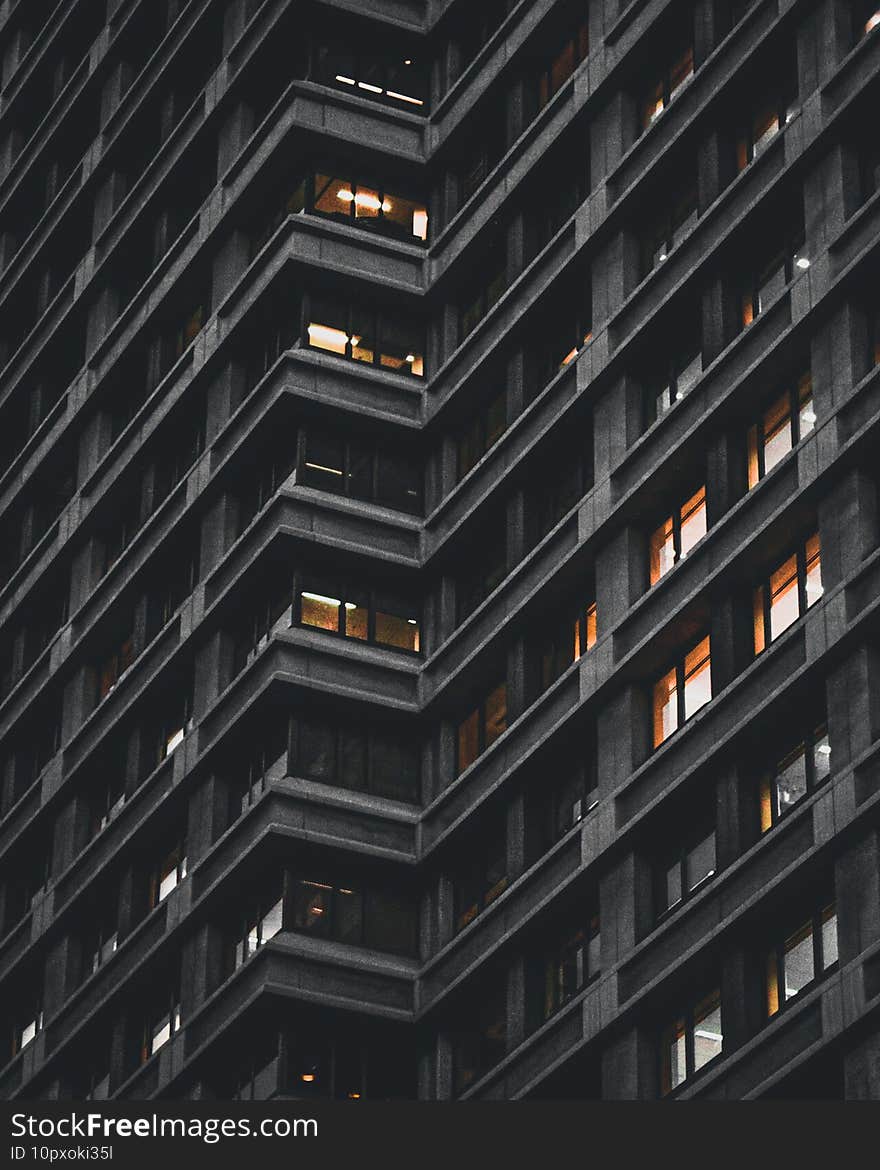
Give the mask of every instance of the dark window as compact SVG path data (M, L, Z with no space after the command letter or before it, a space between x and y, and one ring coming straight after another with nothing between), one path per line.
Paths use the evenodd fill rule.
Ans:
M507 263L505 242L503 240L492 248L483 261L479 275L465 291L460 302L459 323L459 341L463 341L488 313L505 292L507 285Z
M418 745L402 733L397 734L372 724L365 728L347 719L344 723L335 723L312 716L302 716L297 720L293 772L305 778L354 790L365 791L391 799L412 802L419 800L421 767Z
M470 840L463 852L469 858L453 879L454 928L456 933L468 925L508 887L505 830L501 827L486 835Z
M575 925L563 931L558 941L546 950L543 958L540 1018L542 1022L549 1018L599 974L601 942L598 909L584 911Z
M148 893L148 905L151 909L160 903L183 881L187 873L187 854L185 837L181 836L163 856L150 873Z
M293 904L292 925L293 929L316 937L368 948L407 955L415 954L416 936L416 918L413 905L396 893L378 888L357 888L347 885L338 885L312 879L298 878L293 883Z
M276 633L289 629L291 624L292 584L286 581L283 575L267 585L265 595L253 601L247 607L250 611L245 617L239 618L233 631L232 677L238 676L245 666L262 652Z
M114 886L103 901L92 907L90 914L91 921L84 935L82 958L82 979L86 980L115 954L118 943L118 892Z
M453 1073L453 1086L456 1097L463 1094L469 1087L502 1059L507 1051L506 1006L505 985L502 979L494 990L486 989L478 1009L458 1014L456 1021L458 1028L452 1037Z
M678 190L664 214L655 221L651 230L642 238L642 274L646 275L666 260L669 254L685 237L691 231L697 220L698 214L696 181L692 181Z
M135 655L133 620L130 614L123 624L122 630L116 637L111 649L98 660L95 669L95 702L100 703L114 690L121 677L133 663Z
M660 116L694 73L694 54L692 44L686 44L670 56L669 63L647 90L643 91L639 107L640 130L644 131Z
M740 172L766 149L781 129L790 121L796 112L798 98L796 76L784 80L775 90L754 106L750 119L738 130L736 142L736 160L737 168Z
M469 547L479 550L471 557L467 572L459 581L457 587L457 614L459 623L465 621L501 583L507 575L506 552L506 524L503 515L496 517L495 523L481 529L480 537Z
M573 768L566 758L535 776L529 795L527 827L527 851L531 860L537 860L599 804L599 797L596 776L595 752L591 753L586 763Z
M657 896L658 912L661 916L677 907L700 889L716 872L716 838L714 826L710 826L704 819L702 825L688 834L680 847L667 853L660 863L657 876Z
M586 18L559 37L541 54L542 58L537 68L533 67L527 86L529 106L526 114L531 116L540 111L565 84L589 53L589 26Z
M381 101L416 114L428 113L428 70L409 45L394 42L387 38L382 44L370 42L360 37L356 43L333 39L318 48L316 64L317 70L316 80L373 100Z
M820 724L795 746L780 756L762 777L760 783L760 831L765 832L775 825L781 817L829 777L831 766L831 750L826 725Z
M689 343L685 343L677 354L664 363L659 361L662 372L659 377L650 377L647 383L645 409L647 426L651 424L689 393L703 373L703 361L699 341L693 338Z
M596 640L596 622L597 618L596 603L589 601L580 605L572 616L559 620L552 620L548 624L552 627L540 637L538 654L539 676L539 691L542 692L552 685L565 671L594 645Z
M768 261L749 275L743 283L743 290L741 294L741 322L743 328L747 327L781 295L794 276L795 272L809 267L809 261L803 253L803 245L799 242L779 251Z
M570 444L557 447L541 460L530 478L531 483L528 499L529 516L528 523L530 544L537 544L581 501L593 483L592 452L591 437L588 433L576 441L572 450Z
M479 462L482 457L499 439L507 428L506 391L502 390L484 406L459 435L457 442L457 480L461 480Z
M306 486L359 499L372 501L415 514L422 510L422 472L419 463L403 455L378 448L373 444L336 436L323 435L310 430L304 434L300 481Z
M459 191L459 207L465 205L486 180L507 149L507 101L501 96L495 96L476 114L465 143L458 167Z
M474 762L507 728L507 691L506 682L502 682L489 691L487 695L459 724L457 730L457 740L456 775L460 774Z
M181 1028L180 990L176 979L167 989L152 996L153 1005L145 1014L138 1052L138 1063L143 1064L162 1048Z
M283 760L286 764L287 746L287 719L275 718L268 726L253 733L260 745L233 766L230 782L230 824L256 802L265 790L269 771Z

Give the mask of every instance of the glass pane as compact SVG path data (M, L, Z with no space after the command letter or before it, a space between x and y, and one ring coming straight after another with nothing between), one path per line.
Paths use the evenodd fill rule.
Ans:
M673 527L672 517L668 517L652 534L650 544L650 581L653 586L675 563Z
M709 637L702 640L685 658L684 699L685 719L689 718L712 698Z
M283 899L279 899L269 910L264 916L261 923L261 941L265 943L280 931L282 927Z
M803 797L807 790L806 764L804 747L801 745L780 764L775 781L777 805L777 815L781 815Z
M705 488L701 487L681 509L681 554L683 558L707 532L706 521Z
M670 909L679 903L682 898L681 865L678 859L674 864L667 869L665 881L665 909Z
M358 444L352 442L349 449L349 464L347 480L347 491L353 498L368 500L373 497L373 456L371 451L362 447Z
M320 436L308 435L306 441L303 481L307 486L339 493L344 487L344 446L341 441L325 438Z
M415 513L419 511L421 506L421 475L419 467L414 463L403 458L380 453L378 457L377 475L378 483L378 499L383 503L396 508Z
M474 762L479 754L479 710L477 709L470 714L458 727L458 769L459 773L463 771Z
M425 241L427 236L428 214L424 204L397 196L386 195L383 202L383 223L405 238Z
M491 692L486 701L485 718L485 743L488 748L507 728L506 683L501 685Z
M794 934L787 939L784 946L784 980L785 1000L790 999L814 979L813 931L811 923L807 923Z
M753 153L756 157L773 138L779 129L779 119L776 111L764 109L756 117L753 124Z
M294 893L294 927L324 937L330 931L330 899L332 891L331 886L304 880L296 882Z
M767 956L766 975L767 1009L768 1018L772 1016L779 1010L779 994L778 963L775 949Z
M642 116L641 120L643 128L647 128L659 115L664 110L663 89L662 80L649 92L644 101L642 111Z
M375 639L377 643L411 651L419 651L419 621L412 605L380 595L377 599L375 618Z
M821 917L822 939L822 958L823 966L826 970L838 960L838 941L836 907L832 905L823 909Z
M702 373L702 354L697 352L676 375L676 400L682 399L693 387L699 379Z
M694 1016L694 1071L696 1072L722 1051L723 1042L720 997L716 991L696 1008Z
M358 184L354 191L353 201L355 218L359 220L367 219L374 220L378 218L381 211L385 211L386 205L390 209L390 203L386 200L381 199L378 190Z
M351 355L354 360L370 364L375 361L375 324L374 315L361 309L354 309L352 313L351 338Z
M339 616L341 599L322 592L304 590L301 594L301 624L334 632L339 631Z
M677 688L676 679L676 672L673 668L655 684L653 698L654 747L659 746L678 726Z
M359 597L354 600L349 599L345 600L343 609L345 625L345 636L362 640L366 640L368 636L368 608L365 598Z
M335 734L328 725L304 719L299 722L299 768L303 776L323 781L332 781L335 775Z
M814 429L816 421L816 415L814 411L810 379L808 375L800 387L799 396L799 435L801 439Z
M685 864L687 887L689 891L693 891L700 883L715 873L716 858L715 843L715 835L714 830L688 853L685 860Z
M816 735L813 758L815 783L820 783L830 774L831 750L827 732L820 728Z
M316 212L338 216L347 219L351 217L351 205L354 197L351 185L346 181L325 174L317 173L315 177L315 192L313 208Z
M404 373L419 376L424 375L424 347L417 330L411 325L398 319L397 315L389 311L383 317L380 362L383 367Z
M770 635L772 641L798 619L800 611L797 576L797 557L791 556L770 577Z
M806 604L809 609L823 594L819 540L819 535L815 534L807 540L805 553L806 567L806 579L805 584Z
M349 888L341 888L336 891L335 922L334 937L340 941L356 944L362 942L362 899L359 893Z
M787 394L776 401L765 414L763 422L764 442L764 471L769 472L792 448L793 444L789 401Z
M694 65L693 49L689 47L673 65L670 71L670 96L674 96L677 90L693 75Z
M758 313L762 311L774 300L778 297L785 287L786 279L785 266L780 262L778 266L761 278L758 289L757 298L757 305Z
M342 786L351 789L363 790L366 786L367 764L367 749L366 736L360 729L343 726L340 731L340 754L339 781Z
M665 1034L662 1047L663 1061L662 1092L667 1093L675 1088L685 1080L687 1074L686 1061L686 1050L685 1023L683 1019L678 1019Z

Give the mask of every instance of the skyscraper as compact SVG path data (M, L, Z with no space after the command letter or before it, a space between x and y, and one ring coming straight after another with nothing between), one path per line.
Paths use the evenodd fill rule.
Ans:
M483 0L2 0L0 17L0 1097L418 1099L880 1097L880 266L880 41L878 0Z

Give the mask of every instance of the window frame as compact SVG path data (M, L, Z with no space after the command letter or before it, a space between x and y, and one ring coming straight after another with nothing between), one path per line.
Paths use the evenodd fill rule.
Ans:
M767 1023L775 1019L803 994L808 992L825 979L839 966L839 942L836 900L833 896L829 902L825 900L792 930L782 937L766 952L764 979L764 1016ZM794 948L787 945L806 929L810 931L812 945L812 977L789 995L786 980L786 958ZM824 930L829 910L834 920L835 940L835 956L829 962L825 962L825 949Z
M760 832L762 836L774 828L786 817L828 780L831 774L831 748L826 721L821 721L813 727L770 768L764 770L760 778L758 791ZM794 762L802 752L804 759L804 794L780 811L777 780L787 762ZM815 762L817 753L829 756L828 767L821 776Z
M697 827L688 832L676 848L665 853L656 868L656 920L660 922L666 919L699 894L718 875L717 825L708 815L700 819ZM689 885L688 872L688 861L711 836L712 840L713 867L693 885ZM679 896L674 902L668 902L668 879L670 871L678 866Z
M691 1000L681 1012L661 1031L660 1046L660 1097L666 1097L674 1093L682 1084L686 1084L724 1056L724 1042L723 1038L724 1018L720 986L695 1001ZM695 1042L697 1027L713 1013L717 1006L720 1019L720 1050L697 1067ZM678 1082L672 1084L672 1065L669 1055L672 1049L669 1038L677 1037L680 1033L684 1038L685 1069L684 1074ZM706 1005L710 1005L703 1014L698 1015Z
M422 379L427 378L426 343L425 330L407 316L405 323L418 333L418 343L409 350L400 366L390 366L381 359L390 355L384 353L386 332L398 319L394 309L370 307L345 298L339 299L332 295L322 294L327 306L333 303L332 316L342 324L330 325L315 318L313 310L318 299L312 292L302 296L301 324L299 345L303 349L333 356L397 376ZM360 321L367 323L373 335L371 360L354 356L355 345L364 336ZM329 345L317 345L311 339L312 329L323 329L339 335L342 351Z
M648 559L649 581L649 590L655 586L684 559L708 533L708 509L706 483L699 486L657 526L653 529L649 538L649 555ZM703 514L705 531L682 553L682 529L701 509ZM673 557L672 564L666 569L662 570L662 552L671 537L672 541ZM654 570L654 543L665 535L665 539L658 546L657 562L658 568L656 576Z
M805 372L795 382L766 402L758 417L748 428L746 435L747 457L747 482L749 491L755 487L783 461L816 426L817 418L815 413L811 373ZM769 435L770 441L787 422L791 432L791 446L767 470L766 463L766 450L768 442L768 434L766 428L767 418L784 399L786 404L785 411L776 427Z
M674 736L691 719L713 700L711 661L711 636L707 633L693 643L688 651L678 655L672 666L667 669L654 684L652 709L653 719L653 751L657 750ZM676 697L676 723L666 736L657 740L658 720L657 698L659 689L673 672ZM709 676L709 697L688 715L687 711L686 692L688 681L700 673L704 664L708 664ZM687 671L687 659L699 650L705 643L706 655L697 661L691 671Z
M455 778L461 775L471 766L507 731L510 727L506 678L502 678L484 694L476 705L470 709L464 719L457 721L456 728ZM490 741L487 731L487 708L490 700L503 689L504 726ZM472 760L463 766L461 760L461 751L462 733L465 725L476 716L477 723L477 749Z
M649 88L643 91L638 103L638 137L647 132L668 109L673 100L694 76L697 70L694 45L692 35L690 39L680 38L681 42L670 56L671 58ZM682 64L687 69L689 60L689 70L676 85L672 85L672 78ZM649 113L652 95L654 95L654 114Z
M397 595L393 587L389 589L368 585L361 587L349 580L333 580L329 573L326 583L333 593L320 592L322 574L318 572L312 577L298 571L294 577L293 618L292 625L300 629L313 631L418 658L424 656L423 640L423 607L415 602L409 610L414 616L405 618L398 614L388 614L415 628L413 648L379 640L376 634L376 617L391 608L380 604L383 596L400 603L402 608L410 605L409 599ZM303 621L303 596L309 601L335 603L337 625L335 629ZM358 609L366 610L366 632L363 637L347 630L346 614ZM315 589L305 587L314 581Z
M818 602L825 593L821 580L821 549L818 530L804 540L799 541L795 549L753 588L753 649L755 658L766 652L772 643L782 636L802 619L810 608ZM772 625L774 600L773 579L792 559L796 563L794 576L787 578L784 585L795 582L798 614L774 635ZM809 599L809 576L817 567L819 574L819 591L813 599Z

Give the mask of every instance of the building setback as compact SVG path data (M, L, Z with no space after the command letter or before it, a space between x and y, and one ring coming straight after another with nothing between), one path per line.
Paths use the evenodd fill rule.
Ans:
M0 1098L880 1098L880 265L880 10L847 0L2 0L0 25Z

